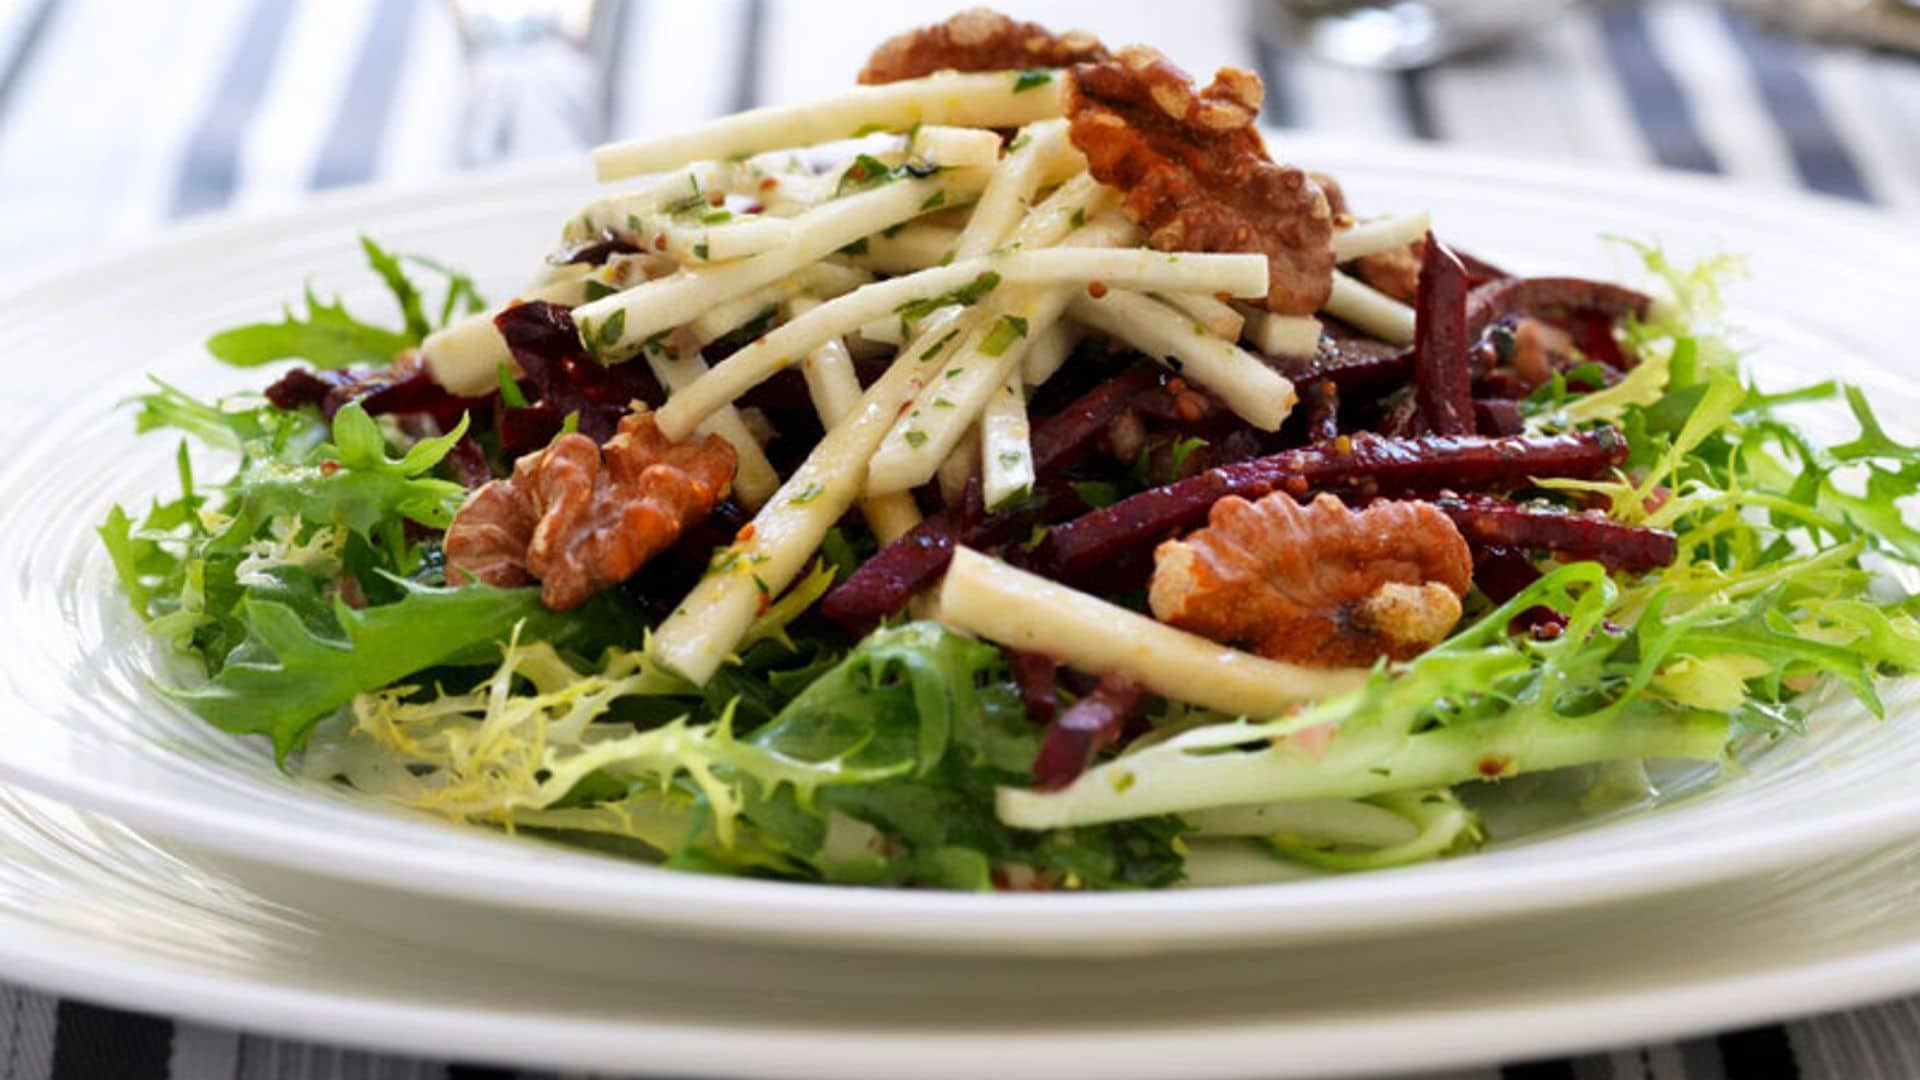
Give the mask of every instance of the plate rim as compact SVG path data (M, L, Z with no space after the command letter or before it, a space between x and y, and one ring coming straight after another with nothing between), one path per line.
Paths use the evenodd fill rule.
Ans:
M487 1003L423 1003L396 990L365 991L300 985L296 972L227 971L104 944L79 932L0 911L0 966L9 980L55 994L183 1020L336 1046L454 1061L663 1075L794 1080L822 1075L891 1080L908 1059L922 1076L972 1079L986 1066L1011 1080L1098 1072L1119 1080L1163 1076L1170 1057L1191 1080L1270 1080L1277 1077L1399 1074L1600 1051L1855 1007L1920 990L1920 932L1830 957L1728 974L1677 977L1656 988L1624 986L1593 995L1545 993L1535 1004L1496 1002L1458 1008L1236 1021L1181 1020L1142 1029L1031 1030L1000 1021L941 1031L864 1027L851 1022L752 1024L753 1039L736 1038L748 1027L676 1018L518 1012ZM1578 976L1568 973L1560 989L1577 988Z
M999 916L993 943L1013 952L1144 947L1116 941L1114 926L1142 915L1178 910L1206 917L1156 928L1151 949L1235 947L1253 936L1265 942L1450 924L1500 915L1607 903L1770 870L1801 862L1815 841L1825 855L1857 851L1896 833L1920 832L1920 795L1770 828L1764 840L1721 838L1708 860L1689 850L1619 853L1559 867L1501 867L1497 882L1448 877L1396 896L1368 889L1334 934L1323 927L1287 927L1275 914L1298 905L1273 903L1271 890L1312 888L1301 884L1129 894L963 896L709 878L644 867L573 875L586 889L564 888L531 897L514 883L458 857L437 858L373 836L352 845L301 823L236 821L164 796L128 791L74 772L56 776L19 762L0 745L0 779L111 815L190 846L291 869L322 865L331 876L415 893L688 933L911 950L983 947L982 933L964 928L964 920L990 908ZM0 284L0 311L13 310L37 291L69 287L114 262L214 247L287 222L312 228L443 201L538 190L580 180L578 165L544 162L435 182L380 186L332 193L288 209L211 217L123 247L115 255L75 258L69 266L25 273ZM1616 166L1597 168L1413 144L1275 134L1302 152L1336 158L1363 155L1398 169L1433 168L1483 176L1519 169L1533 181L1601 179L1694 200L1798 211L1867 235L1905 218L1817 195L1754 189L1709 177ZM674 911L634 910L639 898L673 901ZM1483 902L1436 910L1435 899L1469 897Z

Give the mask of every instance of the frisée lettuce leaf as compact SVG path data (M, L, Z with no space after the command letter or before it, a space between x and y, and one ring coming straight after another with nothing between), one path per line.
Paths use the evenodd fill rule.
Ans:
M235 367L254 367L282 359L300 359L324 369L339 369L359 365L386 365L402 350L418 345L432 329L426 315L422 293L402 268L403 258L446 279L445 293L438 319L443 326L456 315L479 310L485 306L471 279L430 259L392 254L364 235L360 244L370 267L393 294L404 323L398 330L369 323L352 315L338 298L325 303L309 285L303 292L304 312L299 313L289 304L280 321L248 324L219 332L207 339L206 348L219 360Z

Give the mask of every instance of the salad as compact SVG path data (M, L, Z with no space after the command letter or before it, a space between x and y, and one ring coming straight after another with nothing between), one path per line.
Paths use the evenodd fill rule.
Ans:
M971 889L1152 888L1181 883L1193 853L1229 845L1309 868L1356 871L1460 854L1488 838L1480 802L1526 773L1587 799L1657 797L1646 761L1732 768L1743 748L1797 733L1807 695L1832 687L1880 713L1876 680L1920 668L1916 598L1897 584L1920 547L1900 508L1920 487L1920 450L1887 434L1860 390L1828 383L1768 393L1748 382L1718 315L1731 257L1687 267L1638 244L1646 290L1579 278L1517 276L1447 244L1445 221L1348 205L1337 179L1276 162L1256 128L1260 79L1228 68L1203 87L1161 55L974 10L882 43L849 92L594 151L608 193L581 209L516 298L491 305L459 271L363 239L367 262L397 300L398 323L370 322L310 290L279 319L214 334L213 357L242 369L282 362L257 392L204 402L162 383L137 400L140 430L174 429L221 455L222 480L181 442L178 491L136 515L116 508L99 530L127 596L156 636L204 664L206 678L166 693L224 731L267 737L283 767L430 813L701 871L807 881ZM1857 436L1820 446L1790 422L1796 408L1830 398L1852 410Z

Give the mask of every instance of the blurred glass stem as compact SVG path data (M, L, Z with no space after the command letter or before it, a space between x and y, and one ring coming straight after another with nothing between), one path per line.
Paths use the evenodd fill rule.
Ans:
M605 91L607 44L619 0L450 0L457 19L464 60L466 87L457 147L461 165L472 167L510 159L573 151L603 140L608 122Z

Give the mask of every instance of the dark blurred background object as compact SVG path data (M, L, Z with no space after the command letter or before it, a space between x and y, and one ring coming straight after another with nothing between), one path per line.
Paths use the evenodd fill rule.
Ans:
M1561 16L1576 0L1531 0L1522 3L1505 0L1270 0L1268 17L1277 19L1293 41L1322 58L1359 67L1386 70L1421 68L1460 55L1501 45Z
M1762 17L1803 33L1829 40L1847 41L1920 53L1920 0L1739 0L1741 6Z

